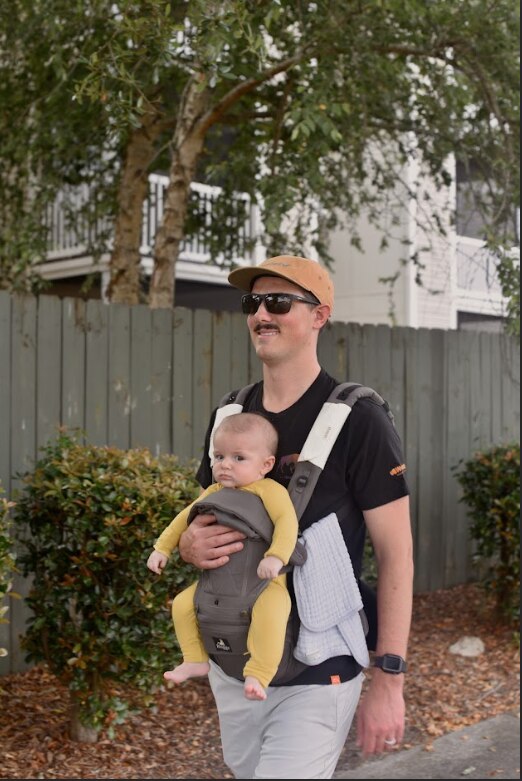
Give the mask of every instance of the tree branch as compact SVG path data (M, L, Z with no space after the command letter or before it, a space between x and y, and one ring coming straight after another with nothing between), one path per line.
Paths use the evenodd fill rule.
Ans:
M202 117L198 124L198 132L204 135L210 127L219 121L228 109L242 97L256 89L259 85L268 81L276 75L283 72L287 71L302 60L304 52L298 54L281 62L277 65L261 74L258 78L253 78L239 84L231 90L211 109Z

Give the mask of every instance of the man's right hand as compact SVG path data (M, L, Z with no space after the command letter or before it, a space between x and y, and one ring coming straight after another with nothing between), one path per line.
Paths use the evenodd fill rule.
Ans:
M245 535L241 532L216 523L214 515L197 515L181 536L179 543L179 551L182 558L185 562L190 563L201 569L215 569L229 562L230 555L242 549L244 544L240 541L245 539Z

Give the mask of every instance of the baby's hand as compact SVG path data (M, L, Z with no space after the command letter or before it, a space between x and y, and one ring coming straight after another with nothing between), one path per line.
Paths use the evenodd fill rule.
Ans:
M257 573L260 579L272 579L278 576L283 564L282 560L274 556L264 557L258 566Z
M161 575L164 568L168 561L168 557L164 554L158 551L154 550L149 557L147 562L147 566L150 570L156 574Z

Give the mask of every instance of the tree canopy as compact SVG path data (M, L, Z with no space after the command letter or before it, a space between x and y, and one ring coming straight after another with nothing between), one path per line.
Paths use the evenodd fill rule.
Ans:
M190 208L190 183L198 178L222 186L222 214L233 214L233 192L246 192L260 205L268 250L301 252L308 241L327 262L327 233L339 223L351 224L362 210L377 227L382 219L382 204L401 180L405 165L414 158L436 189L450 185L447 159L451 153L480 176L477 207L485 212L486 238L505 264L502 248L514 244L507 217L518 203L519 119L519 10L513 0L270 0L176 0L81 0L14 0L1 14L0 98L7 109L0 121L0 183L7 194L1 218L3 272L13 281L26 278L27 263L40 257L45 243L41 214L62 183L88 182L94 194L86 208L88 220L105 213L112 220L111 300L133 303L139 299L139 235L148 174L155 169L169 173L162 223L156 235L150 295L151 306L173 306L175 266L182 240L198 221ZM224 218L214 224L216 253L221 249L224 263L232 262L237 246ZM422 198L423 189L404 184L407 197Z

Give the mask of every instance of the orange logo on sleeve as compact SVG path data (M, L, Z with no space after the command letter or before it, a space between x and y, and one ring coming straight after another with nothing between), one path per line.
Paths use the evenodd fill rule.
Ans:
M392 468L389 473L392 476L396 476L402 474L406 471L406 466L404 463L399 465Z

